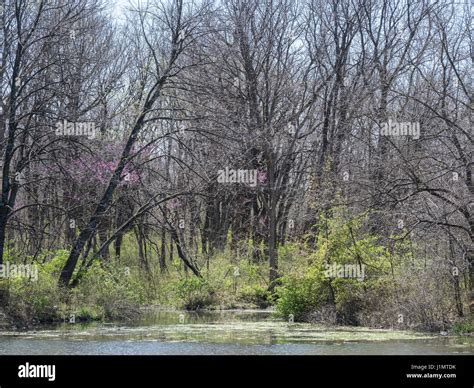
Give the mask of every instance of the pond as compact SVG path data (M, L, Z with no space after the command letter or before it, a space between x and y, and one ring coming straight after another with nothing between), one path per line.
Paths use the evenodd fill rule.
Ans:
M250 310L189 312L175 311L149 310L136 322L124 324L116 323L63 324L41 330L18 332L0 332L0 355L185 355L371 355L474 354L474 337L445 337L434 334L425 334L406 331L384 330L354 327L330 327L301 323L291 323L276 319L271 312Z

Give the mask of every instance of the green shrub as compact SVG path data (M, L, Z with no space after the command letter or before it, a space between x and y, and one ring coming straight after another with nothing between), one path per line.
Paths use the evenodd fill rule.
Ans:
M378 243L376 238L362 231L363 217L346 221L336 217L332 219L322 218L318 228L320 232L316 239L317 243L314 253L308 256L307 264L300 266L295 266L294 270L281 279L282 285L277 288L278 301L277 306L278 312L285 317L292 314L295 320L321 320L317 317L330 317L329 310L336 314L335 320L344 324L359 324L358 316L363 306L364 295L366 291L375 287L380 284L379 275L385 274L388 270L390 263L386 249ZM364 277L359 279L354 278L332 277L326 277L326 265L357 265L364 264Z
M42 322L50 322L60 319L58 307L61 303L65 296L64 290L57 289L57 279L49 273L43 270L39 270L37 281L31 279L21 278L16 278L8 280L8 300L6 308L6 312L12 319L12 320L21 324L28 324L35 321Z
M82 322L83 321L93 321L104 320L106 315L105 311L101 306L89 305L84 305L79 307L79 308L75 313L75 317L76 321Z
M273 302L272 295L266 288L259 285L245 285L240 291L239 295L239 299L244 302L251 303L255 305L259 308L266 308L270 306Z
M21 326L27 326L33 323L42 323L69 319L73 313L77 321L97 320L101 319L124 320L135 318L139 312L138 306L145 302L146 294L140 278L131 271L125 271L119 266L114 266L113 262L106 266L102 266L99 262L95 262L84 275L76 288L68 289L58 287L58 280L60 272L68 256L68 251L60 250L54 253L49 252L42 254L39 258L40 264L35 264L38 268L38 279L14 278L1 282L6 284L8 296L5 311L12 321Z
M453 332L458 335L460 335L474 333L474 322L471 320L462 320L464 321L459 321L454 323L453 328Z
M181 302L183 308L187 310L196 310L208 307L216 302L215 293L213 289L205 279L194 277L189 278L177 282L175 289L177 295Z
M276 288L277 300L277 311L281 316L286 318L290 315L293 315L296 321L305 320L312 311L326 304L328 300L328 289L327 284L323 277L323 272L320 266L315 266L306 273L302 275L296 274L284 276L281 280L282 285Z
M84 303L87 305L99 306L103 309L105 318L115 320L126 320L134 318L138 313L138 306L145 301L145 291L140 282L136 280L131 271L126 271L119 267L116 268L111 265L106 267L102 266L100 262L96 261L88 270L86 274L82 277L78 287L75 289L76 303L80 305Z

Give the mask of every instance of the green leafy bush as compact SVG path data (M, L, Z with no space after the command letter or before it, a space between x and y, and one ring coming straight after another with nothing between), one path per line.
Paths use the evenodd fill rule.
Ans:
M106 318L114 320L126 320L135 317L138 313L138 306L145 301L145 292L140 282L135 279L130 270L125 271L123 268L111 266L104 267L97 260L88 270L81 280L79 285L75 291L76 299L79 305L83 304L95 306L100 306L103 310Z
M276 288L277 300L277 311L281 316L286 318L292 314L296 321L305 320L310 312L326 304L328 300L328 289L324 279L323 272L321 266L314 266L305 274L294 274L285 276L281 278L282 285Z
M33 279L18 277L7 280L8 290L8 298L6 311L13 321L18 323L27 325L32 322L50 322L60 319L59 306L66 297L65 290L58 289L57 284L57 276L59 272L55 271L56 268L60 268L65 261L66 257L63 251L58 251L48 264L34 264L38 270L38 279Z
M277 288L278 301L277 310L283 316L293 315L295 320L318 320L319 312L324 312L323 316L328 316L327 309L332 310L336 315L335 319L340 323L349 324L358 324L358 316L364 306L364 296L366 292L380 284L379 275L385 273L389 267L388 253L384 247L380 245L375 237L363 232L362 227L364 216L344 222L340 216L330 219L322 218L318 228L320 232L316 239L317 243L314 253L309 255L306 265L295 267L295 270L282 278L282 286ZM361 269L360 278L331 276L327 272L331 265L342 266L347 264Z
M466 318L466 320L455 322L453 326L453 332L459 335L474 333L474 322L471 320L467 320Z
M205 279L194 277L186 278L176 283L175 290L182 304L182 307L188 310L196 310L211 306L216 302L215 293L213 289Z
M104 320L106 316L106 313L103 307L94 305L83 305L78 308L75 313L75 319L80 322L85 321L93 321Z
M240 291L239 295L239 299L244 302L251 303L255 305L259 308L266 308L270 306L273 302L272 298L272 294L264 287L257 284L258 285L247 285L243 287Z

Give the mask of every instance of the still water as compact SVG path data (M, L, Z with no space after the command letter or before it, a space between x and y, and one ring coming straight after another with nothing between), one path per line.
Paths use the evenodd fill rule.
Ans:
M285 322L277 319L268 311L253 311L240 310L236 311L196 312L166 311L152 310L146 312L138 322L123 324L106 323L78 324L64 324L41 330L21 332L0 332L0 354L33 355L261 355L338 355L469 354L474 354L474 337L445 337L404 331L382 330L365 328L343 327L330 328L316 325Z

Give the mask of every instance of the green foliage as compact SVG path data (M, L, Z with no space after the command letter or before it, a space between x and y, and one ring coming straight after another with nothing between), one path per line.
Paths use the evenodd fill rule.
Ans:
M240 291L239 295L239 299L244 302L252 304L260 308L266 308L270 306L273 302L272 295L267 288L257 284L251 285L245 285Z
M188 310L198 310L212 305L215 301L215 293L209 283L205 279L194 277L186 278L180 281L176 285L176 293L180 299L184 308Z
M453 332L459 335L474 333L474 322L471 320L466 319L466 320L455 322L453 326Z
M305 266L295 266L295 270L282 278L282 286L277 288L278 301L277 308L279 314L285 317L292 314L296 320L308 320L313 312L329 305L333 306L337 314L338 320L344 323L357 324L357 314L362 307L363 295L369 290L381 286L381 275L387 274L390 267L389 255L385 247L379 245L376 237L363 232L363 226L364 217L344 221L341 217L329 219L321 218L318 228L319 232L315 251L309 257ZM364 269L363 278L331 277L327 271L330 265L346 265L346 263Z
M177 256L166 261L167 269L161 272L158 260L149 260L149 268L146 272L139 263L135 240L129 235L125 237L120 258L95 261L73 290L59 289L56 282L69 254L67 250L47 251L36 257L38 280L20 278L0 280L0 287L7 290L8 302L5 311L20 327L31 323L65 320L74 314L76 321L101 320L124 320L136 318L142 305L158 305L193 310L209 308L265 308L275 305L279 315L287 319L290 314L298 321L389 327L396 326L396 314L403 312L407 327L434 330L455 318L451 273L447 271L444 278L440 277L439 265L426 266L427 259L415 251L411 242L394 235L390 251L382 244L383 238L368 233L366 214L349 220L340 209L333 209L332 218L321 218L316 228L317 236L305 242L288 242L278 250L280 281L273 294L268 291L268 262L253 262L250 240L242 241L240 252L220 251L209 258L200 252L193 257L201 270L203 278L198 278L184 268L183 264ZM328 275L326 265L364 265L364 279ZM6 260L15 263L32 262L32 258L22 258L10 248ZM458 333L472 333L472 323L457 322L454 329Z
M12 317L13 321L21 323L28 323L32 321L50 322L58 319L58 307L65 296L65 291L57 288L57 272L53 271L64 261L64 252L60 251L58 254L53 256L50 263L43 265L36 264L38 271L38 277L36 280L22 277L13 278L8 280L8 302L6 308L7 313Z
M55 252L46 252L41 255L38 261L43 264L39 267L40 271L44 273L54 277L54 276L58 277L60 273L66 262L69 255L69 251L65 250L59 250Z
M106 318L111 319L125 320L131 318L136 315L138 306L146 301L146 293L141 283L133 274L132 270L128 268L123 268L110 263L105 266L96 260L81 280L75 292L77 303L95 306L100 306L103 310Z
M135 317L138 313L138 306L146 302L146 293L138 275L134 276L133 271L124 271L123 267L111 264L103 267L98 261L93 264L85 274L77 287L71 290L58 287L58 278L61 270L68 256L68 251L60 250L54 253L50 252L45 253L39 258L44 263L35 265L38 270L38 280L19 277L7 280L8 299L6 311L13 321L23 325L27 325L37 322L48 322L64 320L74 315L78 321L103 319L122 320Z
M75 312L75 317L76 321L93 321L104 320L106 317L106 313L105 309L101 306L93 305L81 305Z
M323 268L321 262L315 262L303 273L293 273L281 278L282 285L276 289L277 299L277 310L280 315L286 318L290 315L293 315L295 320L304 320L311 311L326 304L329 298L327 280L325 280Z

